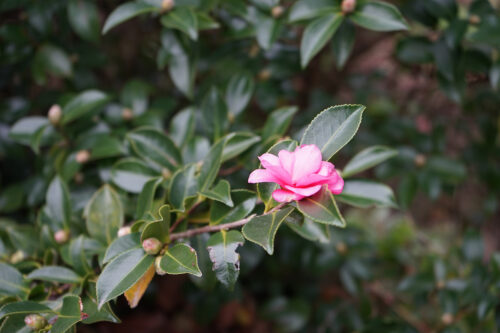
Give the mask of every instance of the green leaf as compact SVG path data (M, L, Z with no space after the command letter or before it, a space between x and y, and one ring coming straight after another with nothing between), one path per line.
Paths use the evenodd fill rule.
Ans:
M198 183L198 190L203 191L207 190L212 185L216 178L220 168L222 161L222 157L224 148L228 140L232 139L232 135L230 135L225 137L218 140L211 148L207 156L204 158L200 173L197 179Z
M256 199L255 192L250 191L246 190L234 190L230 192L234 204L232 208L220 202L216 201L213 202L210 211L210 224L212 225L223 224L239 220L247 216L254 208L256 203Z
M396 208L397 206L392 189L386 185L364 180L349 180L345 182L343 192L336 196L339 200L351 205L364 208L374 205L384 207L391 207Z
M228 181L224 180L220 180L218 184L210 190L208 191L201 191L200 194L210 199L218 201L230 207L231 207L235 206L231 198L230 187L230 185Z
M287 207L271 214L259 216L252 218L251 221L244 225L242 229L242 233L246 239L263 247L269 255L272 255L274 251L274 241L277 231L281 224L285 219L294 209L293 207Z
M164 205L159 209L159 213L161 217L161 220L153 221L148 223L144 228L141 235L141 242L146 239L154 237L159 240L163 243L169 242L170 214L170 209L168 205Z
M116 26L136 16L143 14L161 10L157 7L147 3L146 1L135 1L122 4L116 8L114 10L109 16L106 21L104 25L102 33L105 34L111 29Z
M317 223L297 212L295 217L295 211L287 217L285 221L287 226L291 228L295 233L308 240L313 241L318 241L321 243L328 243L330 240L330 234L329 225L321 223Z
M50 308L45 305L41 304L31 301L24 301L18 302L9 303L0 308L0 319L5 318L3 317L19 314L24 314L29 315L27 314L42 313L53 313L54 311Z
M210 149L210 141L204 137L196 136L189 140L183 151L183 157L185 164L192 163L196 163L204 159L208 153Z
M178 170L172 177L170 184L169 193L169 201L172 207L172 211L178 211L183 212L185 209L185 201L189 198L195 197L198 189L198 185L195 177L196 165L192 164L188 165L183 169Z
M63 297L63 304L59 315L58 316L56 322L52 326L50 330L51 333L62 333L66 332L73 326L80 321L82 316L80 309L80 297L73 295L67 295Z
M339 10L339 6L334 3L336 2L329 0L300 0L295 2L290 9L288 16L288 22L293 23L299 21L310 19L320 16L320 15Z
M63 110L62 123L65 124L72 121L89 114L96 109L97 109L109 101L109 96L102 92L98 90L87 90L80 93L74 97L64 106Z
M194 57L190 56L184 47L178 39L173 33L167 31L162 34L162 49L168 56L168 70L171 78L175 86L190 99L193 97L193 87L196 71Z
M315 117L305 131L301 141L301 145L308 144L315 144L320 148L324 160L328 160L352 139L357 131L361 122L363 112L365 107L361 105L340 105L327 108Z
M220 24L207 14L200 12L196 12L198 22L198 26L199 30L207 30L216 29L220 27Z
M232 117L232 118L236 117L241 114L248 104L252 96L254 90L255 84L252 76L245 72L241 72L236 74L231 77L227 86L225 94L225 102Z
M24 298L29 294L29 290L24 282L23 277L19 271L13 267L4 263L0 263L0 295L9 296L18 296Z
M39 146L44 132L50 123L46 117L34 116L30 117L26 117L19 120L12 126L10 130L9 135L12 139L22 144L29 145L37 154L39 151Z
M73 72L73 66L69 56L64 50L58 47L52 45L46 44L39 48L32 63L34 71L41 71L41 74L46 72L58 77L68 77L72 76ZM44 74L42 74L41 80L36 79L38 83L43 83L45 80Z
M70 283L80 283L82 279L72 270L65 267L59 266L45 266L31 272L26 278L30 280L39 280L51 282Z
M109 185L104 185L93 195L85 209L86 222L87 230L91 236L107 244L110 244L116 236L118 229L123 225L124 215L122 204L118 195Z
M307 25L302 36L300 50L302 68L305 68L310 61L323 47L333 35L343 21L344 17L341 13L330 13L332 14L327 14L316 19Z
M199 277L199 276L203 275L199 269L197 259L197 255L195 250L186 244L180 243L168 248L161 260L159 265L162 270L169 274L183 274L188 273Z
M133 158L127 158L119 161L115 164L111 170L111 181L122 189L128 192L135 193L140 193L143 189L146 183L152 180L153 177L158 177L159 173L151 168L140 160Z
M262 130L262 140L265 144L271 137L282 137L286 132L291 122L293 117L298 110L297 106L286 106L273 111L268 117L266 121Z
M89 257L85 252L85 238L82 234L80 236L72 240L69 247L69 252L71 260L71 264L74 269L78 275L83 276L89 273L94 273L89 262Z
M137 219L141 219L148 213L149 213L152 208L157 187L162 183L163 179L162 177L157 177L159 178L154 178L145 183L144 187L139 195L137 200L136 211L135 215Z
M434 57L433 54L433 45L431 41L426 37L408 37L398 42L396 49L396 55L399 60L405 63L416 64L431 63Z
M82 38L89 41L95 42L99 41L100 31L99 15L97 7L94 2L86 0L70 0L67 5L67 16L70 24L74 31Z
M125 86L122 90L120 96L120 100L123 105L128 107L132 110L134 115L142 115L147 110L148 106L148 99L150 95L154 89L151 85L141 80L134 79L127 82Z
M162 25L168 28L178 29L188 35L192 40L196 41L198 38L198 21L196 13L192 8L188 7L177 7L173 9L173 10L162 16L161 21Z
M371 2L362 3L358 4L354 13L349 17L353 22L363 27L371 30L380 31L408 30L409 28L405 20L399 11L394 5L384 2L373 1Z
M243 245L245 239L239 231L233 230L227 232L223 230L222 231L212 235L207 242L207 247L210 257L210 259L213 263L213 269L218 280L228 288L232 290L239 274L240 266L240 256L236 251L238 247Z
M187 107L177 113L172 119L170 123L170 136L174 142L178 147L184 147L193 136L195 128L195 119L194 115L196 110L194 107Z
M265 205L267 211L272 207L275 202L271 195L273 191L279 188L279 185L274 183L257 183L257 189L258 195ZM279 151L283 150L292 151L297 147L297 142L290 139L279 141L266 152L274 155L278 155Z
M354 156L346 165L342 172L342 176L346 178L355 174L376 166L384 161L397 155L397 150L392 149L388 147L382 146L373 146L363 150Z
M71 220L71 203L69 193L67 186L60 176L56 176L52 181L49 186L46 195L47 212L50 218L57 224L60 229L68 228Z
M140 236L142 235L138 232L134 232L136 233L131 233L115 239L110 245L106 251L105 256L104 254L103 265L109 262L119 255L123 253L133 249L142 248Z
M142 127L127 134L127 137L131 144L135 152L145 160L150 162L159 168L159 169L166 168L171 171L175 171L182 162L182 158L179 150L168 136L154 128Z
M224 133L228 125L228 109L217 88L211 87L209 91L205 96L202 103L201 110L203 118L205 122L205 128L213 137L214 141L217 141Z
M304 198L296 203L297 208L306 216L314 221L343 228L347 225L339 210L335 201L334 197L328 189L324 185L323 188L316 194L312 196Z
M348 20L344 20L335 34L332 41L333 51L335 55L336 64L338 69L342 69L347 61L352 51L355 40L355 28L353 24Z
M231 133L227 136L229 137L223 151L221 161L222 163L233 158L238 156L249 148L256 143L260 141L260 137L255 135L251 132L234 132L236 133Z
M153 263L155 257L146 254L142 248L138 248L124 252L110 262L104 269L98 279L97 284L97 292L98 308L100 309L108 301L122 294L130 288L140 279Z
M260 11L256 13L255 19L254 26L256 33L257 42L262 49L267 50L271 47L279 35L281 28L279 21L270 16L263 14Z
M81 321L85 324L90 324L102 321L106 321L116 323L120 323L120 321L113 311L108 302L100 309L98 309L96 293L96 287L95 282L89 282L85 293L82 297L83 312L89 316Z

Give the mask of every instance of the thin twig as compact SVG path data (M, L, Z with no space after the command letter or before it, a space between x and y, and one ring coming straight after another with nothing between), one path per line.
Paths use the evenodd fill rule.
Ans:
M198 205L202 203L202 201L199 201L195 203L186 214L178 218L172 225L169 230L171 234L174 230L175 230L180 223L194 210Z
M170 234L170 241L172 241L183 238L189 238L199 234L205 233L214 232L236 228L244 225L249 222L255 217L264 216L272 213L280 209L288 203L282 203L272 209L268 212L260 215L253 214L243 219L228 223L217 225L211 226L207 226L199 228L190 229L184 232L174 233Z

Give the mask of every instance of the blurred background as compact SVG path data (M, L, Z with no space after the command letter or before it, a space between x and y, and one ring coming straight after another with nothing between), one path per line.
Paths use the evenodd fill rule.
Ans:
M321 110L331 105L357 103L367 106L359 133L333 162L340 169L357 151L377 143L398 149L398 155L364 175L388 183L396 193L399 209L353 209L345 211L348 228L331 230L330 240L320 233L304 235L315 243L302 238L286 227L280 228L273 257L248 241L241 249L241 275L233 292L209 281L191 281L187 276L157 276L138 307L132 311L121 297L115 309L123 324L101 323L77 328L84 332L497 332L500 325L500 52L500 8L497 0L419 0L393 1L410 25L409 31L378 32L352 26L353 47L341 46L335 36L304 70L300 65L300 37L305 26L290 19L295 1L214 1L192 4L211 7L212 17L220 23L219 29L201 31L197 42L182 41L183 49L175 51L175 43L165 40L158 17L143 14L101 34L104 21L122 1L1 0L0 11L0 215L28 221L32 208L39 204L36 193L45 187L30 178L34 171L45 169L32 150L13 141L8 135L10 126L26 115L46 115L53 103L63 104L73 93L95 88L111 93L118 102L106 108L106 123L120 131L127 127L123 109L131 110L134 127L141 124L166 125L177 111L199 101L212 84L224 85L235 72L245 70L255 81L255 92L236 126L241 129L261 127L267 114L280 106L296 104L299 108L289 132L292 137L299 137L304 125ZM239 7L255 7L281 26L267 50L258 42L258 21L251 23L237 17ZM265 8L282 7L283 15L269 15ZM87 170L91 178L99 171Z

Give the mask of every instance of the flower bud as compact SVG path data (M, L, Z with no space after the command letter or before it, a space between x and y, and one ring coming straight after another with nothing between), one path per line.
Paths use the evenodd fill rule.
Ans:
M83 164L87 162L90 158L90 152L87 150L81 150L79 151L78 151L75 158L78 163Z
M162 3L162 11L167 11L173 8L175 4L175 1L173 0L163 0Z
M36 314L30 314L24 318L24 321L27 326L34 330L40 330L44 328L47 324L47 322L45 318L40 315Z
M54 238L57 244L62 244L66 243L69 239L70 234L69 233L67 230L59 230L54 234Z
M422 167L426 164L427 160L425 155L421 154L417 154L414 159L414 162L417 167Z
M117 233L118 237L121 237L131 233L131 227L129 226L124 226L119 229Z
M129 108L124 108L122 111L122 116L123 120L128 121L132 120L134 116L133 111Z
M441 280L439 280L438 282L437 280L436 287L438 289L443 289L446 285L445 281Z
M454 318L453 314L449 313L444 313L441 318L442 323L446 325L451 325L453 322Z
M347 247L345 243L344 242L340 242L336 244L336 248L339 253L343 255L344 254L347 252Z
M167 272L163 270L160 266L160 261L161 263L162 256L157 256L155 259L155 269L157 274L159 275L163 275L167 274Z
M49 109L48 114L48 118L51 124L55 126L58 125L62 117L62 110L60 106L56 104Z
M151 237L153 238L148 238L143 241L142 244L143 248L146 253L151 255L155 255L159 253L162 247L162 243L156 238Z
M25 257L25 253L21 250L16 250L18 251L14 252L10 258L10 262L13 264L19 263L20 262L24 260L26 256Z
M478 25L481 21L481 18L477 15L471 15L469 18L469 23L474 25Z
M341 9L344 14L348 14L353 12L355 10L356 4L356 0L343 0L341 4Z
M171 174L170 170L169 170L165 168L163 168L162 171L162 176L165 180L166 179L170 178Z
M262 69L258 74L258 78L262 81L267 81L271 76L271 71L268 69Z
M281 17L284 11L284 8L281 6L276 6L272 8L271 13L273 17L273 18L277 18Z

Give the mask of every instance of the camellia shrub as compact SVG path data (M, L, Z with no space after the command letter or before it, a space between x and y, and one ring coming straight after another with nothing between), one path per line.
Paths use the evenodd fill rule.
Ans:
M296 332L311 329L377 332L458 331L474 327L480 332L491 332L500 314L498 297L500 257L494 254L487 265L482 260L482 242L474 231L466 234L462 245L421 238L397 207L409 207L420 183L432 198L437 185L457 185L467 172L464 165L439 155L410 171L405 162L417 163L420 156L364 136L362 147L348 145L362 126L379 127L362 104L321 103L304 93L313 82L329 85L311 74L329 68L344 69L355 50L356 35L365 33L394 34L412 28L396 6L385 1L327 0L280 1L276 0L138 0L134 1L50 0L40 2L4 0L0 5L0 14L6 18L0 29L1 96L0 131L1 184L0 203L0 332L75 332L77 325L120 321L114 310L122 295L131 309L138 306L157 275L188 275L191 289L184 292L209 314L211 305L192 290L200 290L219 299L244 293L238 285L241 272L263 262L270 272L256 275L245 287L258 293L270 285L278 290L262 311L282 331ZM460 65L469 57L480 59L474 69L489 74L493 88L498 87L498 59L487 59L468 49L464 26L480 24L471 17L463 23L452 1L430 0L426 12L448 19L442 39L422 41L418 28L399 36L396 57L407 65L436 62L441 88L457 103L463 100L466 69ZM485 20L471 35L471 41L498 45L484 36L498 25L498 15L488 12L486 1L476 1L470 13ZM377 136L398 145L405 128L398 123L388 131L377 127ZM390 186L377 179L403 175L397 201ZM419 5L411 1L401 7L408 18L421 20ZM369 208L376 206L386 213L384 235L378 234L377 217ZM333 287L324 276L330 271L339 272ZM439 28L437 18L428 24L430 30ZM272 277L282 285L281 289L268 282ZM456 61L448 66L442 53ZM294 285L290 272L301 282ZM311 294L318 301L308 305Z

